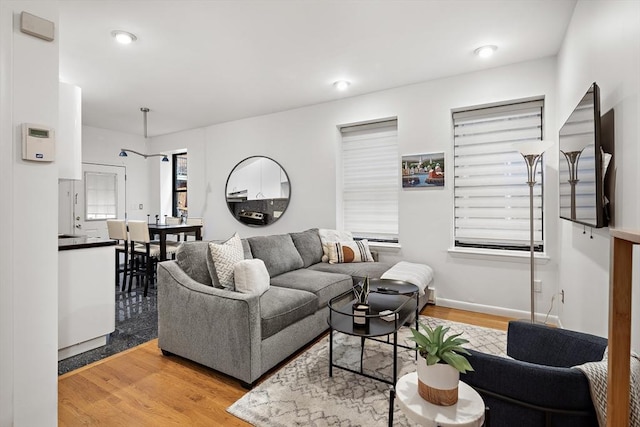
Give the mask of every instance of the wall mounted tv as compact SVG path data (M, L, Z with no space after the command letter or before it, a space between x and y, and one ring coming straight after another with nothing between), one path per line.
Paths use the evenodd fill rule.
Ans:
M612 198L614 141L613 134L613 109L601 117L600 110L600 92L597 84L593 83L559 131L559 175L560 217L578 223L591 227L600 228L608 225L613 211Z

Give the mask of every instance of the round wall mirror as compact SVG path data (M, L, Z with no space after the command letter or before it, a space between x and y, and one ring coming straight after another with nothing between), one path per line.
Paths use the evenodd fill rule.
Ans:
M225 194L227 205L231 213L239 222L251 226L265 226L276 222L284 213L289 203L290 195L290 182L286 172L279 163L270 158L262 156L252 156L241 161L234 167L228 177L225 190Z

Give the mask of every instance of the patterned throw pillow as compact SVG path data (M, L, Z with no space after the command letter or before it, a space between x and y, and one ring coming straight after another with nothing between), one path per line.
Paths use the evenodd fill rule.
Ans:
M327 249L330 264L345 263L370 262L374 261L369 249L368 241L364 238L363 240L346 242L332 242L322 245Z
M212 242L209 243L210 252L214 263L217 277L220 286L231 290L235 290L234 277L234 267L236 263L244 259L244 253L242 243L239 236L236 232L230 239L220 244Z
M352 242L353 238L352 233L348 231L337 230L331 229L319 229L318 232L323 248L322 262L329 262L329 257L328 250L326 245L330 243L339 242Z

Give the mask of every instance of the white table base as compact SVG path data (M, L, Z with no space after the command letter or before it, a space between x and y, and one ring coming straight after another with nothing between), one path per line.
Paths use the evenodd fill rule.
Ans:
M455 405L449 406L440 406L429 403L419 395L417 373L413 372L405 375L399 379L395 388L396 398L404 414L411 420L427 427L481 427L484 421L485 407L483 400L475 390L460 380L458 389L459 399Z

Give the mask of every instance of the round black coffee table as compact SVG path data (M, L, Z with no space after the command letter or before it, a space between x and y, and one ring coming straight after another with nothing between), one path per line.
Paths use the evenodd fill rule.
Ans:
M370 279L370 292L368 300L370 308L370 314L366 315L368 325L365 327L354 325L353 303L356 299L348 297L354 290L348 291L331 299L328 304L330 310L328 320L330 329L329 352L329 376L333 375L333 367L342 369L393 385L397 380L397 351L398 347L415 350L415 346L409 347L397 343L397 333L401 326L411 320L411 316L415 314L416 328L418 327L418 298L419 288L411 283L396 280L378 279ZM363 372L363 356L365 339L372 339L393 345L393 379L387 379L374 376ZM360 371L333 363L333 335L335 331L361 338ZM388 335L393 335L393 342L389 342ZM390 314L379 314L388 309ZM387 335L387 340L376 339Z

